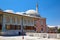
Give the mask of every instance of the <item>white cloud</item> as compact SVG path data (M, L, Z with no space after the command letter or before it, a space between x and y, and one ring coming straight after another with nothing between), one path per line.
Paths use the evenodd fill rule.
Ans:
M58 28L60 28L60 25L58 25Z
M13 10L5 10L4 12L15 13Z
M47 27L57 27L55 26L47 25L49 26Z
M60 27L60 25L52 26L53 25L48 25L48 27Z
M59 26L60 28L60 25L58 25Z

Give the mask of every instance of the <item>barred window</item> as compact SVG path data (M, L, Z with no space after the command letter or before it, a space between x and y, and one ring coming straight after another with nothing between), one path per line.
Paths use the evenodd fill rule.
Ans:
M36 29L32 26L24 26L24 30L34 30Z
M9 30L20 30L21 28L21 26L19 25L6 25L6 29Z
M8 30L12 29L10 27L10 25L6 25L6 29Z

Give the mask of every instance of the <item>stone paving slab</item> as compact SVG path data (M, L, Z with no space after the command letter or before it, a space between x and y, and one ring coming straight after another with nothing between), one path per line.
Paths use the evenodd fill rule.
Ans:
M0 40L55 40L60 40L60 39L55 39L49 38L51 39L45 38L40 38L36 37L24 36L24 39L23 38L23 36L16 36L10 37L0 36Z

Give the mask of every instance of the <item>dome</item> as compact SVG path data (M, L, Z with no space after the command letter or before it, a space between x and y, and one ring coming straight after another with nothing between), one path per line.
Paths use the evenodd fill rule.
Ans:
M14 11L12 10L5 10L4 12L14 13Z
M32 16L40 17L40 15L34 10L29 10L25 12L27 13L25 14Z
M16 14L23 15L24 12L16 12Z
M25 12L27 13L25 14L37 14L35 10L29 10Z

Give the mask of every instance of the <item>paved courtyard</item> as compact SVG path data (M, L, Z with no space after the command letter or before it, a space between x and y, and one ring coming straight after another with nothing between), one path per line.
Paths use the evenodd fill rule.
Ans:
M24 36L24 39L23 38L23 36L0 36L0 40L55 40L60 40L60 39L56 39L52 38L48 39L49 38L44 38L34 37L28 36Z

